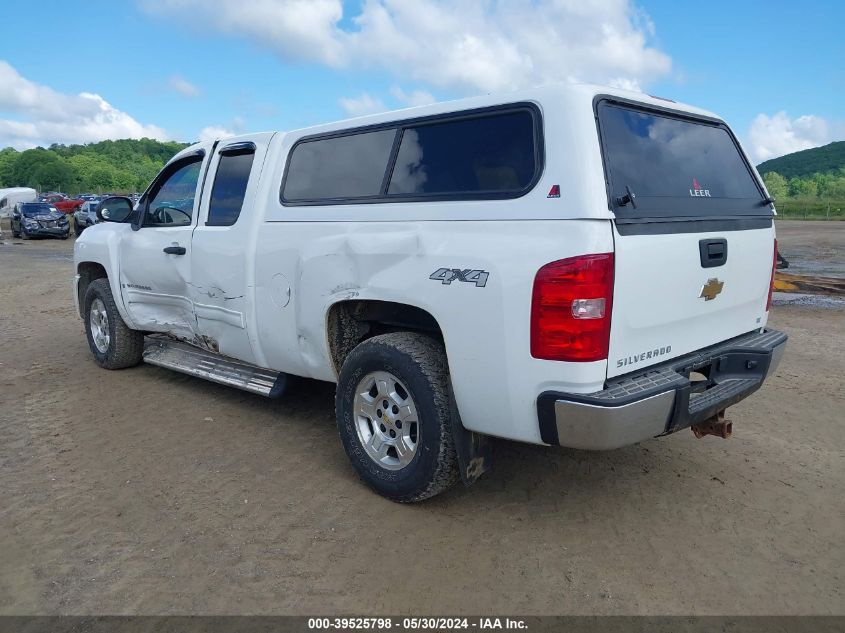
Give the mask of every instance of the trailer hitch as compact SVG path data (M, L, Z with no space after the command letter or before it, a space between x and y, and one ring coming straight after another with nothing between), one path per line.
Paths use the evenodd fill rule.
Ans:
M691 426L691 429L697 439L709 435L714 435L726 439L730 437L732 433L732 421L725 419L725 409L719 411L714 415L700 423Z

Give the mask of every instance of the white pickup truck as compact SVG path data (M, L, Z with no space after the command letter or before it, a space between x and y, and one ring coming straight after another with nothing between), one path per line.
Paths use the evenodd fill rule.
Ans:
M787 336L767 328L776 250L773 201L728 126L712 113L638 93L590 86L558 86L432 105L289 132L251 134L193 145L174 156L136 204L117 196L101 203L101 220L76 242L73 293L96 363L111 370L148 362L271 397L280 397L291 374L336 383L336 419L343 446L362 480L387 498L408 502L431 497L461 479L468 484L490 467L490 436L583 449L612 449L690 427L699 435L730 435L724 409L756 391L781 358Z

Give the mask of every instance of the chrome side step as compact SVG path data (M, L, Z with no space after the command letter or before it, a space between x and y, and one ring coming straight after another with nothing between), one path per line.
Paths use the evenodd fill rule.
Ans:
M287 374L255 366L184 343L160 336L147 336L145 340L143 358L145 362L271 398L278 398L284 390L287 380Z

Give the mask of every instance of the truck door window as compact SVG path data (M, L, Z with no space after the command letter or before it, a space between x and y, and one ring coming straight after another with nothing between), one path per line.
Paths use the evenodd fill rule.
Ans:
M256 150L252 147L242 149L232 152L222 151L213 185L206 225L211 226L232 226L237 220L242 208Z
M170 227L191 225L194 202L203 157L199 156L181 165L153 190L144 221L144 226Z

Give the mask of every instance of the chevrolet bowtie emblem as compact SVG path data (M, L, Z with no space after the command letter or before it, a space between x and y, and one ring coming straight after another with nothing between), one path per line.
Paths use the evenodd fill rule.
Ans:
M704 298L706 302L715 299L721 292L723 288L724 282L719 281L718 278L710 278L702 288L700 293L699 298Z

